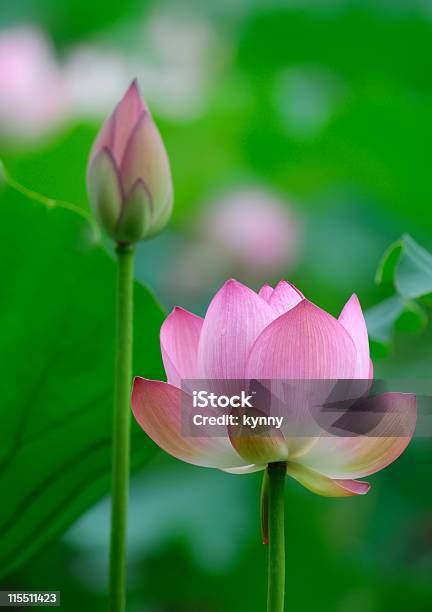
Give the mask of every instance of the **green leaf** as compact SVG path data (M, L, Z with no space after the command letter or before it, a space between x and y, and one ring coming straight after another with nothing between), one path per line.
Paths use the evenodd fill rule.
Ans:
M365 317L370 338L376 342L385 344L389 342L394 330L412 333L418 332L426 327L428 320L427 314L420 304L410 300L406 300L401 296L396 294L391 297L383 301L372 307L365 312Z
M426 295L432 292L432 254L422 247L410 236L406 234L399 240L390 246L385 253L377 271L376 278L377 282L380 283L389 281L393 282L395 288L398 293L406 298L418 298Z
M0 186L1 223L0 228L0 360L3 366L0 381L0 489L3 495L0 510L0 575L4 576L28 559L42 546L61 533L94 502L109 491L114 350L116 264L95 240L94 231L82 212L78 215L73 205L59 204L35 194L32 199L4 184ZM145 287L135 284L134 372L150 378L163 378L159 344L159 329L165 314ZM157 449L134 423L132 437L132 464L136 467L147 460Z
M391 244L386 250L378 266L375 278L376 284L389 283L394 284L394 276L403 248L403 240L399 238L399 240Z
M374 343L388 343L394 330L415 333L425 328L428 322L428 317L424 306L431 306L432 280L432 255L417 243L409 235L405 234L388 248L383 257L377 270L376 279L377 283L392 283L396 291L396 294L373 307L365 313L369 334ZM421 299L422 304L417 301Z
M432 292L432 255L412 239L408 234L403 237L403 250L397 268L395 278L395 285L399 293L409 298L418 298Z
M368 332L371 338L377 341L384 343L389 342L395 322L401 315L404 309L404 301L400 296L395 295L372 307L365 312L365 316Z

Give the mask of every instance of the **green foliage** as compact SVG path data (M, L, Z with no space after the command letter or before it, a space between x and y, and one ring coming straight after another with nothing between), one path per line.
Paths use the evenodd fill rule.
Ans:
M387 249L381 261L376 274L376 283L390 285L394 291L393 295L368 310L366 316L369 332L373 340L385 343L389 341L394 330L415 333L425 328L429 319L424 306L429 303L432 290L432 255L406 234Z
M368 309L365 313L369 335L373 339L380 342L386 342L390 339L393 329L394 323L403 312L403 301L397 294Z
M432 292L432 255L417 243L408 235L404 235L401 239L389 247L383 258L377 273L377 278L378 282L382 282L387 278L393 278L395 288L399 294L407 298L419 298L427 295Z
M2 150L1 154L6 166L15 179L26 185L31 185L35 191L46 194L50 197L58 199L63 198L89 211L85 180L88 155L93 141L96 135L96 128L84 125L75 125L64 130L29 151L9 150Z
M114 349L116 265L94 238L94 231L83 215L41 197L30 199L4 183L0 192L1 211L0 238L1 249L0 354L2 373L0 380L0 486L3 502L0 506L0 573L5 576L67 527L92 504L109 490ZM144 287L135 285L135 314L134 361L137 372L147 377L161 378L163 374L158 339L163 311ZM155 452L155 448L134 423L132 463L135 467L142 464Z

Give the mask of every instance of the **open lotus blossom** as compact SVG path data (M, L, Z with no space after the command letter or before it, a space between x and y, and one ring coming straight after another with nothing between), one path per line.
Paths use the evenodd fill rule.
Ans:
M95 216L104 230L117 242L131 243L156 235L166 224L172 212L172 183L169 163L163 142L148 109L141 98L136 81L133 81L126 93L100 131L93 146L88 164L87 181L89 197Z
M300 380L371 379L372 375L367 329L358 298L354 294L348 301L337 319L309 301L290 283L282 280L274 289L266 284L258 293L234 280L229 280L217 293L210 304L204 319L178 307L166 319L161 330L161 349L168 382L135 378L132 400L133 415L143 429L162 449L181 460L197 465L218 468L232 473L241 474L265 469L270 463L285 462L287 474L315 493L326 496L341 497L368 493L370 484L356 479L375 473L393 462L405 449L413 435L416 418L415 395L399 393L385 393L375 399L379 412L396 411L404 419L404 434L398 436L391 430L378 436L313 436L293 439L285 429L270 437L235 437L228 427L226 436L182 436L182 411L185 405L181 381L193 379L233 379Z

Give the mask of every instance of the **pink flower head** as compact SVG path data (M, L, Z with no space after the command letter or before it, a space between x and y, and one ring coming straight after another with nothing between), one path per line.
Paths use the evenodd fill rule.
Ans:
M3 29L0 33L0 132L2 136L23 141L43 136L59 126L67 115L68 101L63 85L61 72L52 49L45 35L35 27L25 26L16 26L9 29Z
M293 380L370 379L372 374L367 331L359 301L355 295L350 298L337 319L309 301L290 283L282 281L274 289L266 284L258 293L234 280L229 280L214 297L203 319L180 308L175 308L165 321L161 330L161 349L168 382L135 378L132 399L133 414L143 429L162 449L181 460L197 465L217 468L234 473L244 473L266 469L268 462L285 462L288 474L310 490L321 495L339 497L363 494L369 490L369 484L357 479L378 471L394 461L408 445L414 431L416 416L416 401L412 394L386 393L374 398L378 412L397 411L404 419L404 436L395 436L392 432L375 437L363 435L352 437L328 436L290 437L289 432L278 430L277 435L258 438L254 436L239 438L232 435L228 428L226 436L190 437L182 435L182 413L185 390L180 388L183 379L240 379Z
M105 123L97 136L91 152L88 166L87 183L90 201L96 217L101 225L110 236L118 242L130 243L155 235L166 225L172 210L172 184L169 163L161 137L148 109L141 98L135 79L112 114Z

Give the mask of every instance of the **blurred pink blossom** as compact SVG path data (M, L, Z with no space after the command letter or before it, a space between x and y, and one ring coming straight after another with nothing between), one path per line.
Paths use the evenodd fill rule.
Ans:
M50 45L41 32L29 25L0 31L0 135L7 138L29 138L41 135L55 127L64 119L67 109L67 100L63 91L61 74Z
M250 186L236 189L211 203L205 211L201 223L201 234L207 242L216 246L223 257L229 258L242 267L251 269L258 274L275 275L283 269L286 270L292 267L297 257L301 239L301 224L288 203L262 188Z
M227 275L233 274L244 277L251 285L256 285L268 278L278 278L293 269L301 252L303 240L303 221L288 202L261 186L247 185L238 187L224 193L202 205L195 226L195 235L189 236L187 243L178 248L175 261L171 263L166 276L167 291L182 295L185 300L191 297L195 300L208 297L208 290L220 284Z

